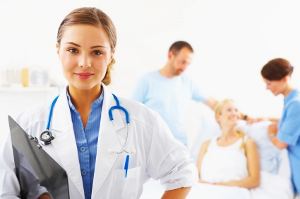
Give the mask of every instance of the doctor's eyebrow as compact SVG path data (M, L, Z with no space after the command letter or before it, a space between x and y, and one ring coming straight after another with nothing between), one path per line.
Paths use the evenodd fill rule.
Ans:
M92 46L91 49L98 48L109 48L107 46L99 45L95 45L97 46ZM69 44L74 45L78 47L82 47L78 44L73 42L67 42L64 44Z
M69 44L74 45L78 47L80 47L80 45L73 42L65 42L65 44Z
M109 48L106 46L98 45L96 46L92 46L91 49L98 48Z

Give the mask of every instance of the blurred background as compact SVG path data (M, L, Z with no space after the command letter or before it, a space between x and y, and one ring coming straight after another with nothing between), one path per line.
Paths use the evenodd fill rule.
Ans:
M217 0L129 0L125 1L109 0L77 0L67 1L55 0L49 1L27 0L0 0L1 45L0 52L0 140L7 131L7 114L15 114L31 106L46 102L54 96L66 83L56 54L56 34L59 25L64 16L76 7L87 6L95 6L106 12L112 19L117 27L118 37L116 56L116 62L113 72L113 79L111 87L121 96L130 97L138 78L147 72L157 70L164 65L167 59L167 51L171 43L177 40L185 40L191 43L195 50L194 59L187 72L207 95L217 99L230 98L235 100L242 111L253 116L270 116L279 117L282 109L282 97L275 97L267 90L260 76L260 69L268 60L278 57L287 58L295 67L293 81L296 86L300 86L300 58L299 54L300 44L299 34L300 4L298 0L229 0L225 1ZM191 102L186 123L190 137L189 144L192 145L193 137L200 133L205 119L212 118L212 113L202 105Z

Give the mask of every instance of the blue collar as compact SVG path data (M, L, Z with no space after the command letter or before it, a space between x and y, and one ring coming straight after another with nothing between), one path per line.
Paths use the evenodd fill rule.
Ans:
M291 100L297 95L298 95L298 90L294 89L285 97L284 98L284 104L286 104Z
M99 97L93 101L95 102L92 103L92 107L95 107L101 105L101 104L103 101L104 97L104 93L103 89L101 89L102 91ZM76 109L74 105L71 100L71 97L69 93L68 89L66 89L66 93L68 101L68 103L70 107L73 111L76 111Z

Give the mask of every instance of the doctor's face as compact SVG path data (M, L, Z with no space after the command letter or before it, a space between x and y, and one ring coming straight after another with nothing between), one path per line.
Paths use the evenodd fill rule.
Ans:
M64 74L68 82L70 87L82 90L88 90L97 87L99 87L106 73L108 66L112 60L112 53L109 41L107 36L105 32L101 27L89 25L73 25L65 27L60 44L57 44L57 51L63 68Z

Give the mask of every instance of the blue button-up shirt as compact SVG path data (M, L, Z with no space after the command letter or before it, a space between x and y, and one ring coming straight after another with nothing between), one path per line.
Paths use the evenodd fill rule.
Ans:
M103 92L93 103L91 107L91 111L89 115L87 123L85 129L84 127L79 113L76 109L71 100L69 93L67 92L69 107L70 107L71 115L73 126L76 142L81 172L83 182L83 186L86 199L90 199L91 198L95 166L97 151L97 147L98 137L100 125L101 115L103 100Z

